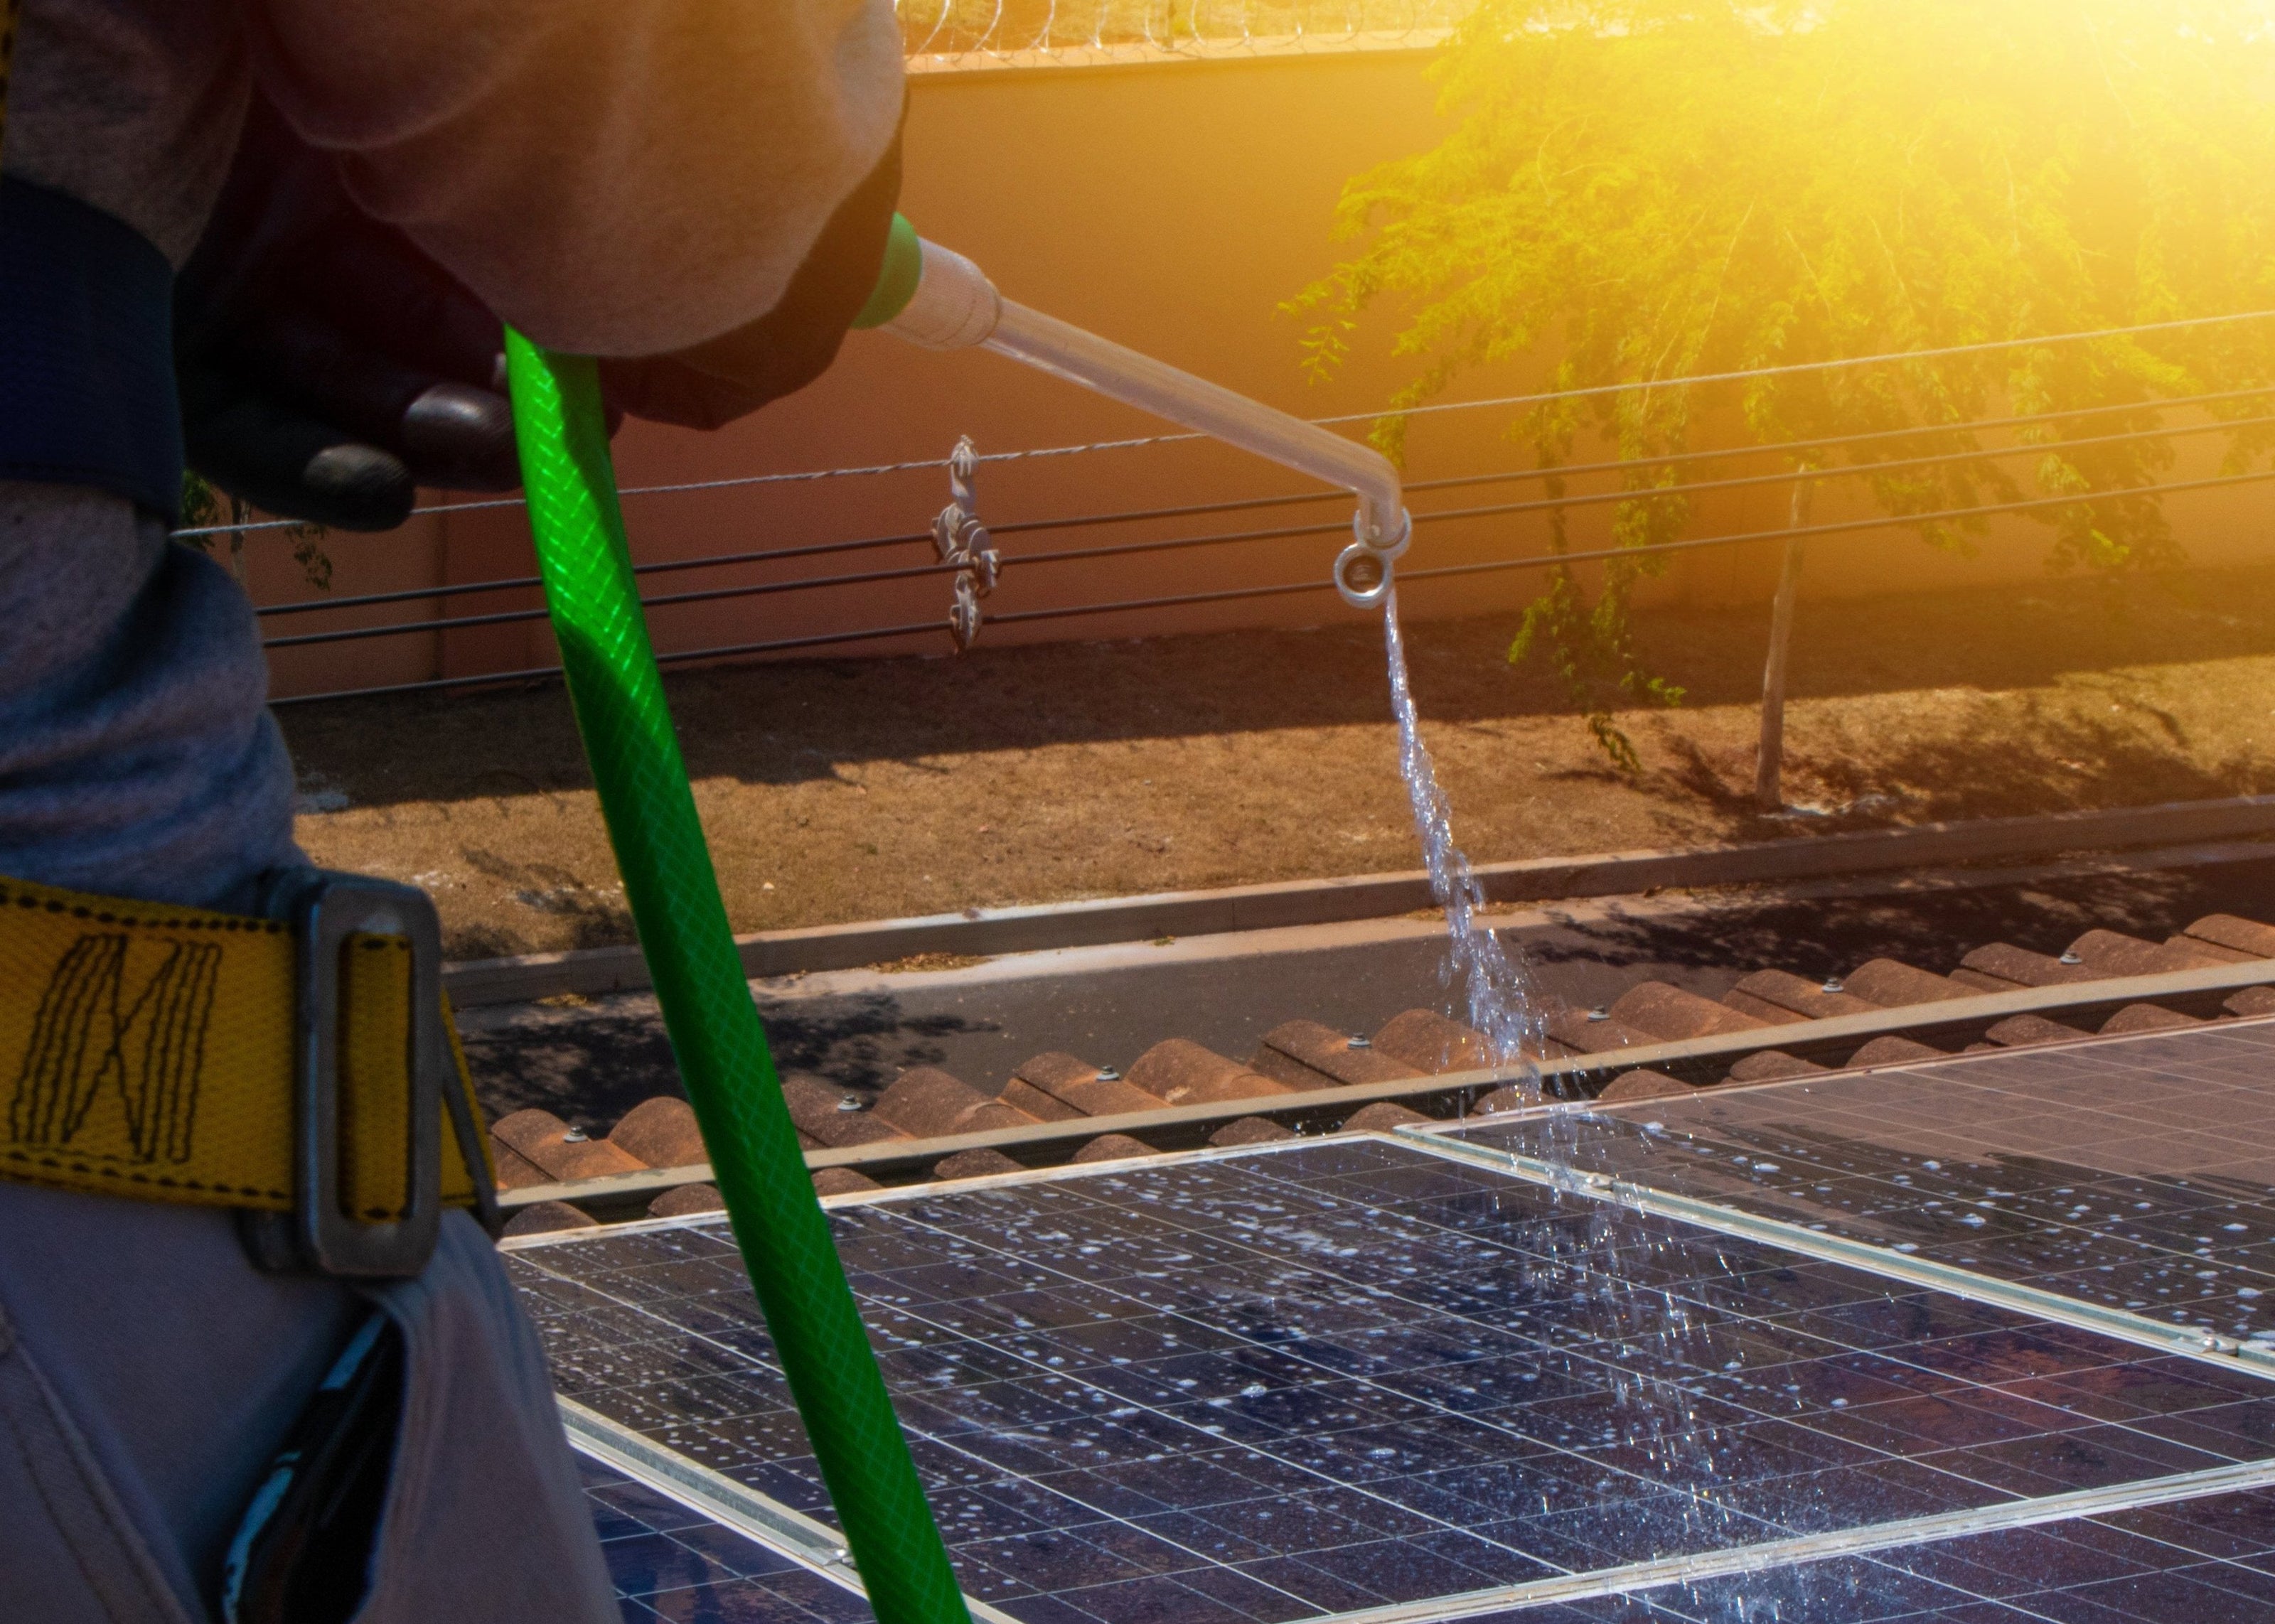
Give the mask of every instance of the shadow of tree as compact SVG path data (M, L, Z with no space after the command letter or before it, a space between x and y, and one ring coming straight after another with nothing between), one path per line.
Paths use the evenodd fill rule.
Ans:
M626 1113L649 1097L684 1093L657 1003L651 994L624 994L584 1004L520 1008L462 1035L479 1099L490 1121L515 1110L534 1107L548 1110L591 1135L603 1134ZM880 1091L909 1066L943 1064L958 1038L988 1036L1000 1030L992 1023L949 1016L906 1014L888 993L874 993L770 1008L765 1012L768 1044L778 1072L823 1075L832 1085L866 1094Z
M842 777L846 765L1080 743L1382 725L1387 717L1379 630L1357 620L1310 631L1257 631L1120 642L979 648L962 659L796 661L676 673L669 680L684 747L694 774L768 785ZM1793 701L1954 689L1995 692L2041 687L2082 671L2275 653L2275 570L2226 570L2135 582L2117 596L2101 581L2052 579L2022 598L2007 589L1808 603L1797 631L1790 692ZM557 686L349 701L280 713L299 757L341 783L357 806L545 793L588 787L573 724ZM1539 672L1507 664L1507 616L1419 623L1409 630L1416 685L1425 719L1438 728L1569 714L1561 687ZM1689 691L1690 711L1757 701L1766 619L1760 608L1650 610L1636 616L1637 637L1650 663ZM1737 764L1706 757L1679 764L1665 788L1728 806ZM1844 782L1837 759L1822 763L1828 794ZM2007 739L1969 739L1964 748L2005 752ZM2014 780L2019 769L1992 765L1992 776Z
M571 870L558 865L514 859L483 848L461 847L460 857L474 871L513 888L512 900L534 912L571 921L571 948L581 949L621 944L635 939L632 921L617 884L596 888ZM495 926L477 925L450 930L443 945L447 956L458 959L505 956L524 949Z
M1779 968L1815 979L1845 975L1870 958L1890 957L1940 973L1952 970L1973 948L2002 940L2056 956L2088 928L2104 927L2161 941L2206 913L2233 910L2261 918L2275 916L2275 863L2248 866L2040 876L2026 885L1910 891L1879 895L1779 899L1674 914L1638 913L1588 918L1553 939L1534 941L1526 952L1539 980L1554 991L1566 967L1625 971L1629 981L1659 976L1714 996L1755 969Z

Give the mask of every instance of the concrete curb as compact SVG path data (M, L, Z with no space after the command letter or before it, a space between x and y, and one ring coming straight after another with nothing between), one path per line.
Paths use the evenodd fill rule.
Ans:
M1727 886L2275 835L2275 795L1953 823L1674 851L1650 850L1482 865L1476 872L1491 903L1515 903L1635 894L1661 888ZM745 973L754 979L889 963L925 953L982 956L1394 917L1433 906L1425 873L1416 871L1068 903L756 933L737 938ZM459 963L445 967L444 986L457 1008L520 1001L565 993L593 996L648 987L645 960L633 946Z

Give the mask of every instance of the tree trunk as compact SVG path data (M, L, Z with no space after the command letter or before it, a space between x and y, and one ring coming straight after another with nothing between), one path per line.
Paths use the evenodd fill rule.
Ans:
M1784 715L1789 648L1797 592L1804 559L1805 542L1796 535L1788 540L1774 601L1769 648L1765 674L1755 794L1757 804L1765 810L1779 810L1785 804L1780 786L1784 744ZM1789 512L1789 529L1800 530L1809 524L1815 483L1803 478L1795 484Z

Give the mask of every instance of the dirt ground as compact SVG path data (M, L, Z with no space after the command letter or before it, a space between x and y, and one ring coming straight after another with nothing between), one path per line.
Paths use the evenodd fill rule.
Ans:
M1100 895L1411 868L1420 862L1395 765L1379 632L1354 621L1318 630L977 651L963 659L801 662L679 674L670 692L736 929L752 931ZM1796 812L1764 818L1749 804L1765 611L1665 612L1637 616L1645 657L1689 692L1681 710L1623 714L1644 770L1627 775L1607 764L1547 676L1506 664L1506 617L1410 627L1417 692L1463 844L1478 861L1704 843L1862 827L2248 794L2275 785L2275 568L1803 605L1795 638L1787 789ZM437 895L454 958L628 941L631 929L563 691L541 686L515 691L349 701L281 712L302 773L301 841L321 864L416 880Z

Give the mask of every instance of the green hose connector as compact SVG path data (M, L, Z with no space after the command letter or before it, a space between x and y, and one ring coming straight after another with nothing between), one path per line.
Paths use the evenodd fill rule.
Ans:
M800 1152L734 940L662 688L629 557L593 360L547 352L510 330L506 341L515 424L538 558L572 703L621 875L678 1066L755 1293L879 1624L969 1624L969 1617Z
M866 303L850 325L856 330L881 327L901 313L916 294L924 275L923 241L913 226L903 215L894 214L879 278Z

